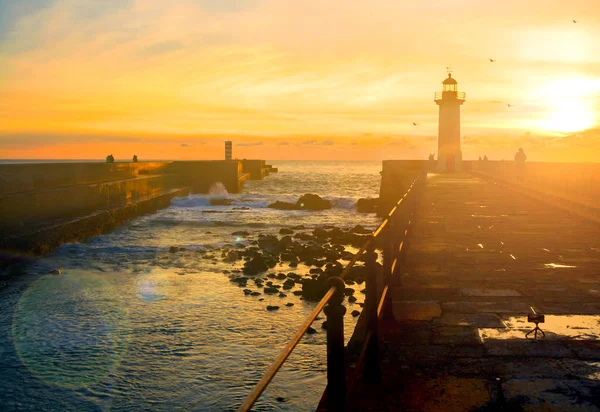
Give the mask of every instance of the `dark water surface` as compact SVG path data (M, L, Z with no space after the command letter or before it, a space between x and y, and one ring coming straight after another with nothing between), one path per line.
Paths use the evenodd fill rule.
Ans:
M304 224L308 231L326 224L350 228L358 223L374 229L380 221L372 215L359 215L353 210L357 198L378 195L380 162L272 162L281 171L261 181L248 181L243 194L228 196L235 201L231 206L209 206L210 196L195 195L174 200L170 208L134 220L114 231L81 243L66 245L50 256L37 260L22 255L24 263L8 268L0 279L0 408L4 411L21 410L67 411L234 410L239 404L315 305L301 300L289 291L286 298L266 295L248 298L222 271L236 268L221 261L218 248L251 241L261 234L277 234L281 228ZM319 319L314 326L319 333L304 338L261 399L255 410L314 410L325 386L325 335ZM316 193L335 202L333 209L320 212L267 210L266 205L275 200L294 201L303 193ZM269 272L308 274L308 268L280 266ZM347 338L351 333L356 319L346 315ZM232 236L232 232L241 230L251 232L248 238ZM265 308L270 304L281 306L279 311L267 312ZM168 253L171 246L187 249L177 253ZM212 196L224 195L217 185ZM54 275L48 271L61 268L62 274ZM247 288L261 291L250 281ZM357 286L359 303L364 299ZM350 311L361 307L349 303Z

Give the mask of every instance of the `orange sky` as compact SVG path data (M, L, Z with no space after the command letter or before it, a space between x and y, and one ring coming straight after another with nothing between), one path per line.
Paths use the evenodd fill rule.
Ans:
M422 158L437 150L437 107L432 99L445 75L449 65L468 99L462 108L463 157L511 158L517 147L524 146L531 160L597 161L600 154L600 3L596 0L505 0L501 1L449 0L403 2L396 0L301 0L102 0L0 0L0 158L102 158L110 152L118 159L130 158L134 152L142 159L189 159L222 158L224 139L234 140L234 157L278 159L355 159Z

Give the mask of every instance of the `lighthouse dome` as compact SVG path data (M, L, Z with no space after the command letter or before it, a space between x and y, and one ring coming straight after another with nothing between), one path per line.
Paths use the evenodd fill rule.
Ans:
M457 83L457 81L453 78L452 77L452 76L449 72L448 77L443 82L444 85L456 85Z

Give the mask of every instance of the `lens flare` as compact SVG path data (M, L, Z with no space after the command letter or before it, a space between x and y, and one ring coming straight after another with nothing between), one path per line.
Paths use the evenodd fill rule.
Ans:
M67 274L46 276L33 283L23 294L17 304L13 315L12 330L13 345L21 361L34 376L49 385L72 389L89 387L105 380L108 375L115 371L128 348L128 316L115 288L102 277L83 272L72 272Z

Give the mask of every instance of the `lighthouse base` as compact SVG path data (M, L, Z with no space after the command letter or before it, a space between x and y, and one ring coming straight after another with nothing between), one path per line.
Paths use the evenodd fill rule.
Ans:
M450 154L442 154L438 157L437 166L437 172L445 173L449 173L458 172L462 171L462 154L459 150L459 152Z

